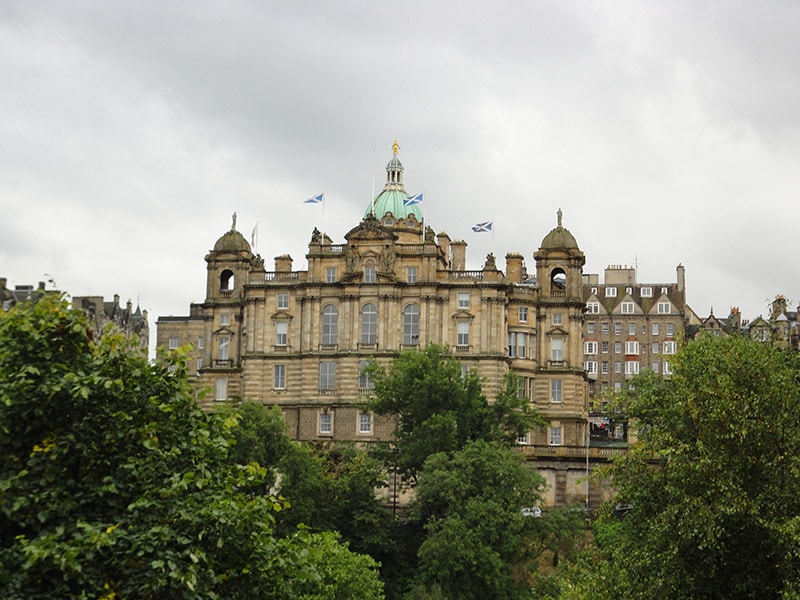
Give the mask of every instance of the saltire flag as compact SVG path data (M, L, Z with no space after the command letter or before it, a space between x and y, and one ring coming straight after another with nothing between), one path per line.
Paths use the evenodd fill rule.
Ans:
M309 204L319 204L324 202L324 192L309 198L304 201L304 203Z
M493 222L488 222L479 223L472 227L472 231L477 233L484 232L488 232L492 231L493 227Z
M404 199L403 200L403 206L407 207L423 202L423 193L420 193L413 196L410 196Z

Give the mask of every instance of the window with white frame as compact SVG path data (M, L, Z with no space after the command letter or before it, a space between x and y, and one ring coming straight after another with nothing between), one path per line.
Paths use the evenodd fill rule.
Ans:
M586 333L591 335L595 333L595 324L594 322L590 322L586 324Z
M410 304L403 308L403 345L415 345L419 344L419 334L420 314L419 305Z
M663 344L663 354L667 355L671 355L676 353L677 349L677 342L673 341L664 341Z
M228 313L221 313L220 316L220 325L223 326L229 326L230 324L230 314Z
M336 386L336 363L333 361L321 361L319 369L319 390L334 390Z
M618 392L619 391L622 389L622 382L618 381L614 382L614 390Z
M671 306L670 302L658 302L657 306L657 310L658 314L670 314L671 310Z
M469 321L457 321L457 346L469 346Z
M608 341L604 341L602 342L601 343L601 353L606 354L609 352L609 343Z
M632 302L622 302L621 305L621 310L622 314L634 314L634 303Z
M589 314L598 314L600 311L600 303L598 302L587 302L586 307L586 312Z
M289 294L282 292L277 294L277 309L282 310L288 309L289 303Z
M337 279L337 272L336 267L327 267L326 270L326 280L325 278L326 283L335 283Z
M335 345L338 341L338 308L332 304L328 304L323 308L322 331L322 345Z
M671 375L672 373L671 365L668 361L664 361L663 366L663 374L666 375Z
M517 358L526 358L526 347L528 335L524 333L517 333Z
M376 269L374 264L369 263L365 265L364 276L364 283L375 283L377 279L376 273Z
M590 288L590 292L592 295L596 295L598 290L598 288L596 287L592 287Z
M218 341L218 359L221 361L225 361L229 360L229 347L230 337L220 337Z
M597 361L584 361L584 369L587 374L597 374L598 370L598 365Z
M203 359L204 358L200 357L198 358L197 359L197 370L200 371L203 367Z
M179 338L177 337L170 337L168 343L168 348L171 350L177 349L179 346Z
M371 303L367 303L362 307L361 316L361 344L370 345L377 343L377 330L378 314L377 307Z
M625 355L638 355L640 350L639 341L625 341Z
M601 365L601 373L604 374L608 374L609 372L609 364L607 361L603 361Z
M658 374L660 369L660 362L658 361L652 361L651 364L651 369L654 373Z
M666 337L672 337L674 334L674 324L672 323L666 323L665 326Z
M659 354L660 352L660 343L656 341L657 342L652 342L651 347L651 353L654 354Z
M525 433L525 434L518 437L517 443L520 445L529 445L530 443L530 435L529 433Z
M598 353L598 343L595 341L585 341L584 344L584 354L589 355L593 355Z
M519 321L522 322L527 322L528 318L528 307L519 307L518 315L519 317Z
M659 323L655 322L654 321L651 325L651 334L655 336L658 336L660 330Z
M634 375L639 373L639 361L625 361L625 375Z
M630 287L626 287L626 294L631 294L632 292L632 288Z
M628 335L636 335L636 323L634 322L629 322L628 327Z
M563 338L559 337L555 337L551 339L551 360L557 362L563 361Z
M652 287L648 286L643 286L641 289L641 297L652 297Z
M358 416L358 434L372 434L372 416L370 413L366 413L360 412Z
M288 342L288 321L276 321L276 346L286 346Z
M468 292L458 292L457 297L457 304L459 309L465 309L469 308L470 304L470 296Z
M617 295L617 289L614 287L606 287L605 290L605 296L608 297L616 297Z
M622 353L622 342L615 342L614 345L614 353L618 354Z
M667 294L668 292L668 288L666 287L662 287L661 290L661 294Z
M228 379L225 377L220 377L215 380L215 401L221 402L227 400Z
M620 322L615 322L614 325L614 334L617 335L621 335L622 333L622 323Z
M332 434L332 424L333 418L331 413L320 413L319 416L319 433L322 435L328 435Z
M359 381L358 386L360 391L365 391L369 390L374 389L375 384L371 380L367 371L366 370L371 361L363 360L359 362Z
M198 338L197 345L198 349L203 349L204 347L204 338L203 336L199 336Z
M286 385L286 364L275 364L274 369L273 388L280 390L285 389Z
M411 283L412 284L417 282L418 276L418 268L415 266L411 266L406 268L406 279L407 283Z
M550 382L550 402L555 403L561 403L563 400L563 379L552 379Z
M608 322L602 322L601 325L601 333L608 334L610 330L610 326Z
M552 321L553 325L562 325L563 323L563 314L559 313L554 313L552 316Z
M549 446L562 446L562 427L550 427L549 432Z
M512 358L516 357L517 332L509 332L508 336L507 355Z
M614 372L618 374L622 372L622 362L620 361L616 361L614 364Z

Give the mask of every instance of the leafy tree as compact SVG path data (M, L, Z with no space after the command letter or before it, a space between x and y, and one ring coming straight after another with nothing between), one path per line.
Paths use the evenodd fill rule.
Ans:
M416 489L417 497L413 510L416 517L425 521L428 536L419 548L419 577L428 588L438 587L444 597L457 599L500 598L529 598L530 590L525 574L531 557L527 552L526 539L534 533L542 520L522 515L521 508L540 504L544 480L535 470L527 466L518 454L495 443L476 441L467 443L463 449L452 454L441 453L430 456L421 471Z
M493 405L489 404L482 393L480 379L474 369L462 375L461 362L450 355L447 348L431 343L422 350L408 350L403 352L386 368L375 363L368 367L371 378L375 383L374 394L369 404L370 409L381 415L398 415L395 453L383 457L408 480L415 481L427 457L440 452L452 452L462 448L471 440L492 440L511 443L541 422L529 403L519 393L519 380L512 375L505 377L502 391Z
M0 597L7 598L295 598L301 589L310 597L332 597L319 586L323 566L313 558L314 538L302 532L281 540L272 537L274 512L282 507L272 497L242 493L263 479L263 469L257 465L230 467L226 462L233 421L202 412L194 403L181 364L150 365L123 337L108 334L96 342L83 316L58 299L46 297L33 306L20 306L0 315L0 479ZM358 564L348 557L340 567L354 577L376 577L370 560Z
M705 336L682 349L675 360L673 378L668 382L651 375L638 378L628 398L627 411L638 421L639 439L627 456L612 467L611 474L621 498L634 508L621 519L608 516L599 530L598 540L608 555L614 578L604 577L603 597L662 598L766 598L797 597L800 578L800 439L800 392L798 355L735 336L722 339Z

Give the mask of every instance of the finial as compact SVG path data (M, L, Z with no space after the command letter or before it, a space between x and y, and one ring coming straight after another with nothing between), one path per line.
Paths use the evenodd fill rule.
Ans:
M396 157L400 148L399 144L398 144L397 140L395 140L392 146L393 154Z
M232 230L235 230L236 228L237 214L235 211L232 216Z
M562 227L562 212L560 208L559 208L557 212L557 224L559 228Z

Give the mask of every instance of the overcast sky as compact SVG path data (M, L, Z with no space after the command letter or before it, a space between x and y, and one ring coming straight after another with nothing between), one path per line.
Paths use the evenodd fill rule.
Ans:
M521 252L532 272L534 250L556 222L557 209L587 257L585 273L601 273L609 264L638 264L639 282L674 283L677 264L685 265L688 303L700 315L727 316L730 306L740 306L745 318L755 318L779 292L795 306L800 298L797 234L800 212L800 3L795 0L507 1L381 1L121 0L0 0L0 273L11 287L54 278L58 288L75 295L119 295L149 310L152 330L159 315L187 315L189 304L205 298L205 255L238 212L237 228L248 238L258 223L258 248L270 269L276 254L291 253L295 269L306 269L305 251L315 225L340 244L383 184L393 141L398 140L407 191L426 193L422 209L429 226L469 243L466 268L480 268L490 251L504 270L506 252ZM494 220L494 235L471 233L472 224ZM325 191L325 207L303 205L304 198Z

